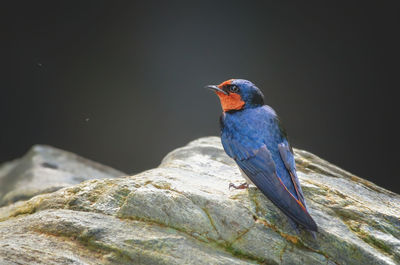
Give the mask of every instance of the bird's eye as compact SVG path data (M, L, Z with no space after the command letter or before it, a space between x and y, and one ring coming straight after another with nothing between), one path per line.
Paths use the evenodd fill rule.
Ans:
M232 85L231 87L230 85L229 91L233 93L237 93L239 90L238 86L234 85Z

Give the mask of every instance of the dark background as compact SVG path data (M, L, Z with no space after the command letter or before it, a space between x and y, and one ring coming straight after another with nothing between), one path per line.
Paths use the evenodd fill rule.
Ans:
M286 127L293 145L312 152L347 170L393 191L400 192L398 127L399 51L399 10L393 2L380 2L375 4L325 1L305 2L207 1L192 2L150 1L15 1L1 6L1 35L0 162L19 157L35 143L47 144L71 151L129 173L134 173L157 166L166 153L199 137L219 134L218 120L221 110L217 97L202 87L208 84L217 84L229 78L248 78L261 88L268 103L278 112Z

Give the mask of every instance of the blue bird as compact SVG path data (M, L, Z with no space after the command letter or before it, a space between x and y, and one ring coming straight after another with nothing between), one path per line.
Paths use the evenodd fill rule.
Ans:
M308 212L301 187L297 175L293 151L288 141L287 136L274 110L270 107L264 104L264 97L262 93L252 82L241 79L230 79L218 85L211 85L206 87L216 92L220 100L223 111L220 119L222 144L227 155L234 159L247 182L237 186L232 184L228 186L240 189L247 188L250 183L254 185L285 214L294 222L295 228L299 224L311 231L318 231L317 225Z

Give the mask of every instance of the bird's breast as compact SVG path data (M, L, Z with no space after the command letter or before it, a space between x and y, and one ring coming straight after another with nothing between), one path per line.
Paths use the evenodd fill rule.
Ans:
M239 111L232 113L225 113L221 118L221 124L223 124L222 130L229 136L237 139L237 140L262 142L263 144L267 140L274 136L274 132L277 131L275 127L277 127L276 122L276 118L262 108L255 108L253 109L247 109Z

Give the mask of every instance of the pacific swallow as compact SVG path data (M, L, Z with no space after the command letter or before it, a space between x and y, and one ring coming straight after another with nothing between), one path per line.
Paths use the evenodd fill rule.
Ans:
M247 182L237 186L230 183L229 187L240 188L247 188L249 184L253 184L288 217L295 223L295 229L299 223L313 233L318 231L317 225L309 213L304 198L297 174L293 151L289 143L287 135L275 111L269 106L264 104L264 95L251 81L240 79L230 79L218 85L205 86L214 91L219 97L223 112L220 118L221 132L221 141L224 149L228 156L235 160Z

